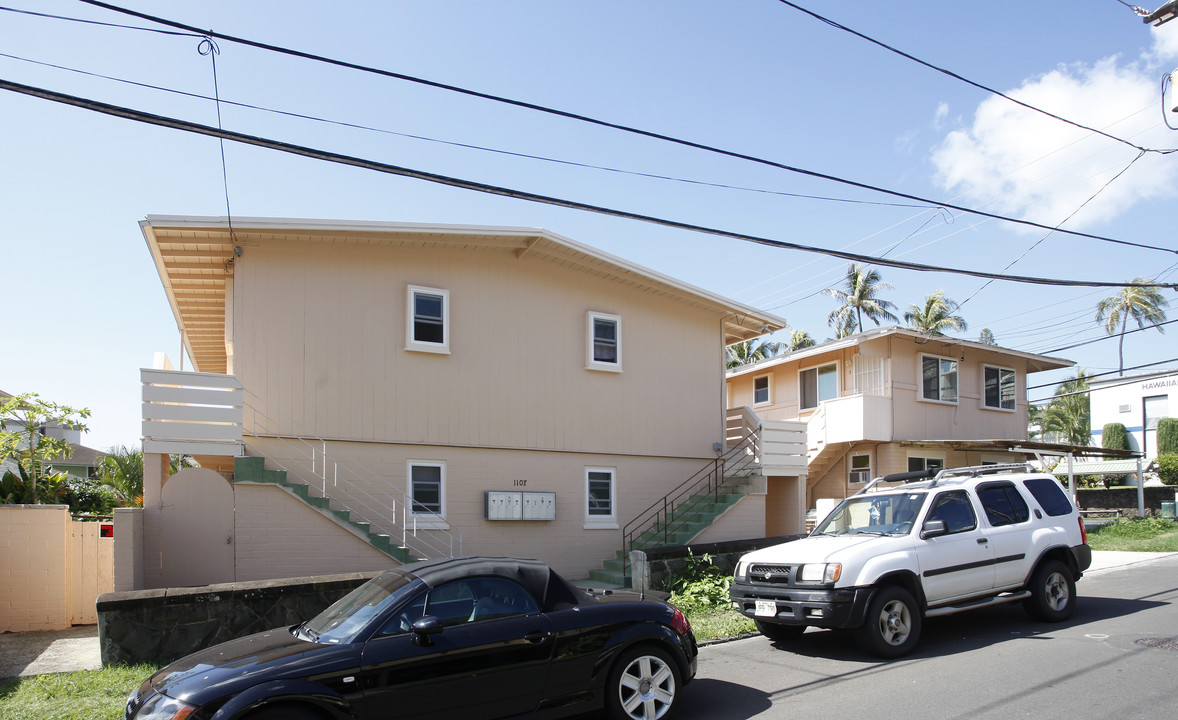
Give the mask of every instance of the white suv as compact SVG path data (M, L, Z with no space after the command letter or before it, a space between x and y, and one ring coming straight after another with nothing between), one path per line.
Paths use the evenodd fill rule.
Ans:
M878 478L843 502L805 538L745 554L737 565L731 597L735 608L755 621L760 633L779 643L799 636L807 626L854 629L859 645L876 656L891 658L909 653L918 642L923 618L1019 600L1035 619L1057 622L1069 618L1075 608L1075 583L1092 562L1081 516L1056 479L1020 464L983 466L891 475ZM903 482L898 486L881 486L890 482Z

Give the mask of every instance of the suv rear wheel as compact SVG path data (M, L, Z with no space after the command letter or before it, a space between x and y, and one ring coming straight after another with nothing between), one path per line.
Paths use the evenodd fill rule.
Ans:
M1068 567L1058 560L1047 560L1040 565L1033 574L1030 586L1031 597L1024 601L1024 607L1033 618L1049 622L1060 622L1070 617L1075 610L1075 581Z
M922 615L913 596L904 588L893 585L880 588L869 605L864 624L855 630L855 636L858 643L865 651L882 658L895 658L910 653L918 642L922 626Z

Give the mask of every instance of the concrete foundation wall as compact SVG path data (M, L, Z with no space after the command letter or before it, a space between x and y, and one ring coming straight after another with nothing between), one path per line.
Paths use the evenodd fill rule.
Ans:
M146 590L103 594L97 600L98 624L103 665L145 663L164 664L201 649L229 640L274 628L297 624L314 616L345 594L378 573L370 572L279 580L222 584L199 587Z

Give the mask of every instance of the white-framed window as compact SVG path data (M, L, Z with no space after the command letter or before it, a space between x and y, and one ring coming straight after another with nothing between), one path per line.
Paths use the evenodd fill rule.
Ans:
M763 405L771 402L770 379L770 375L763 375L754 378L753 383L754 405Z
M1015 410L1016 406L1016 374L1013 369L991 366L983 366L983 406L990 409Z
M586 360L586 369L621 372L622 368L622 341L620 316L591 311L587 313Z
M864 484L872 479L871 454L853 454L850 456L849 469L849 482L852 484Z
M586 505L585 528L617 529L615 484L616 474L616 468L591 467L586 469Z
M958 399L958 360L928 355L921 355L921 399L928 401L951 403L956 403Z
M406 350L445 354L449 354L450 321L449 314L450 305L448 290L409 285L407 293Z
M423 521L445 524L446 503L445 501L446 465L444 461L410 460L407 463L407 472L410 512L419 522Z
M828 364L801 370L799 374L799 387L800 409L804 410L817 408L821 402L838 397L838 367L836 362Z
M945 466L945 458L942 456L923 456L909 455L908 460L908 471L912 472L928 470L942 470Z

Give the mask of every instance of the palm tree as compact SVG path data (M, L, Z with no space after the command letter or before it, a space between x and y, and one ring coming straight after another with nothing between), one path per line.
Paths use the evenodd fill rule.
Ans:
M727 357L726 368L730 369L773 357L781 353L783 348L783 344L762 339L745 341L740 342L727 346L726 351Z
M889 283L883 282L879 273L860 264L851 263L843 282L842 289L829 288L822 291L839 301L842 304L828 315L827 324L835 328L840 338L862 329L864 315L878 326L881 319L898 321L897 316L890 311L896 307L889 301L883 300L878 297L882 291L893 289Z
M1160 334L1165 332L1160 324L1166 320L1165 309L1169 304L1157 288L1137 285L1124 286L1118 294L1104 299L1098 303L1096 319L1097 323L1103 323L1108 335L1119 335L1118 353L1119 357L1119 375L1123 375L1123 342L1128 320L1133 319L1139 328L1144 328L1147 323L1156 327ZM1134 283L1148 282L1141 278L1134 278Z
M99 464L98 473L100 482L115 489L121 507L142 507L144 474L143 455L139 449L129 449L124 446L113 447Z
M794 330L791 334L789 342L789 350L794 351L805 348L812 347L816 344L813 338L806 331L800 330Z
M957 310L958 303L945 297L943 290L937 290L926 298L923 305L912 304L904 317L911 328L933 335L944 335L947 329L962 331L967 330L967 322L960 316L951 314Z
M1051 401L1045 405L1031 407L1029 412L1030 438L1058 441L1074 445L1086 446L1090 444L1091 436L1089 395L1089 376L1082 368L1074 377L1066 380L1057 387Z

